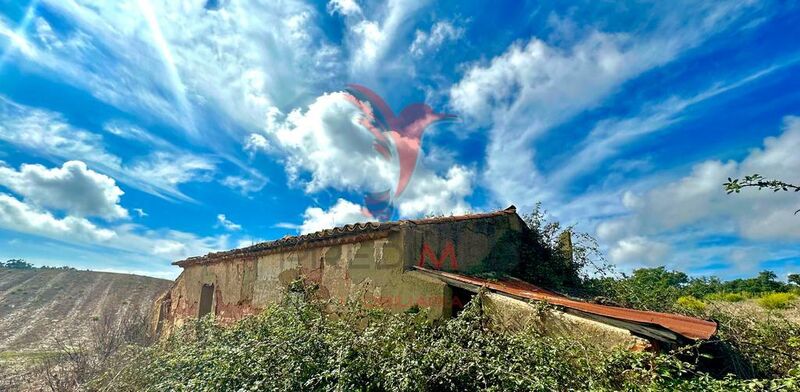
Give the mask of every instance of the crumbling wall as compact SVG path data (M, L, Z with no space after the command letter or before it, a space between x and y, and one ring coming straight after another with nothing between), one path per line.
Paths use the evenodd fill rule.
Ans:
M198 317L200 295L203 285L214 285L213 307L216 319L226 324L257 312L281 300L291 282L300 277L319 286L318 294L325 299L334 299L343 303L349 300L359 300L369 307L379 307L394 311L403 311L413 306L429 308L431 317L446 317L450 315L452 292L446 284L413 271L406 271L403 249L404 235L403 231L395 231L386 237L372 240L268 254L249 258L239 258L222 262L186 266L169 293L169 316L160 318L170 324L168 329L181 324L184 320Z
M542 304L535 304L494 293L484 293L483 302L484 309L494 327L511 330L519 330L525 328L533 328L547 336L561 336L586 341L599 347L608 349L621 348L637 351L648 350L651 344L645 339L636 336L627 330L565 313Z

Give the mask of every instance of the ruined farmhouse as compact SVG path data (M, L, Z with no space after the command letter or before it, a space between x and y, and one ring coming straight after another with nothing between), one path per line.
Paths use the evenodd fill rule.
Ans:
M496 271L496 276L505 276L527 262L522 254L522 237L530 229L511 206L504 210L489 213L391 222L359 223L258 244L249 247L195 257L175 262L184 269L170 290L156 302L156 329L165 333L186 321L212 313L219 322L228 323L258 312L286 295L289 284L299 278L318 284L320 297L341 300L358 299L367 305L400 312L414 306L428 309L432 317L444 318L454 316L482 288L485 310L497 324L511 328L532 325L546 333L577 336L592 336L594 341L606 346L623 346L633 349L662 347L710 338L716 331L716 323L679 315L640 311L579 301L510 277L491 280L479 277ZM544 307L536 305L543 302L553 306Z

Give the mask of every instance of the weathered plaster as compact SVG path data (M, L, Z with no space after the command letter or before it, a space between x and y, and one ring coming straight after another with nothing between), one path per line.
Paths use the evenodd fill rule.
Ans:
M495 327L512 330L518 330L532 327L547 336L565 336L590 342L604 348L622 348L639 351L647 349L651 346L647 340L633 335L627 330L565 313L552 308L535 304L494 293L484 293L483 302L484 310Z

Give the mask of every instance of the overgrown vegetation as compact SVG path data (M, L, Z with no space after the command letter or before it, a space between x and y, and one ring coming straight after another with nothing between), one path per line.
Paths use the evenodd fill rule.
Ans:
M319 391L479 391L625 390L630 391L661 390L729 390L733 391L796 388L799 383L795 373L771 380L739 380L732 377L717 379L699 371L690 363L681 361L676 355L599 350L589 342L543 336L534 331L507 332L490 328L478 295L457 318L439 322L430 321L424 311L393 314L378 310L367 310L355 304L333 310L318 301L289 296L285 302L270 307L260 315L247 318L228 328L219 327L209 318L189 323L163 342L144 350L125 366L110 369L90 386L96 390L141 391L189 390L198 391L298 390Z
M539 202L530 214L521 216L529 229L524 236L521 256L524 261L514 275L521 279L553 289L569 292L580 291L586 278L584 274L588 266L595 270L603 270L607 268L604 264L598 245L594 238L585 233L576 232L572 226L564 227L557 221L547 220L546 213Z

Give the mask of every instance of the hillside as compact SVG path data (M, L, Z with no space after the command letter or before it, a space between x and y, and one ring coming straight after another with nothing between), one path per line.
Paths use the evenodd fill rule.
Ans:
M49 269L12 269L0 268L0 356L16 353L44 350L57 338L79 339L86 336L91 326L106 309L115 309L119 316L124 308L132 306L148 309L155 297L167 289L172 282L168 280L125 274L84 271Z

